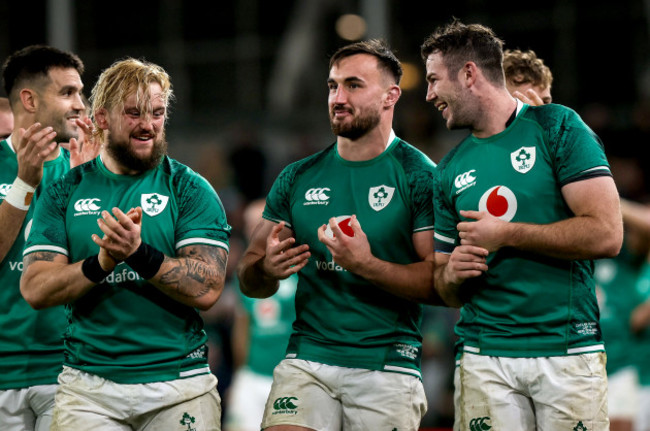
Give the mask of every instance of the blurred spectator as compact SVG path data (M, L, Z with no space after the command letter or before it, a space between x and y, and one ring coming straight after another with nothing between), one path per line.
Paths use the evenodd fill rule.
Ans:
M280 281L278 292L269 298L253 299L240 294L232 332L232 346L234 374L228 396L228 409L225 414L224 431L258 431L261 424L265 405L273 380L273 368L284 358L288 340L292 330L292 324L295 319L295 310L294 301L298 275L294 274L288 278ZM261 220L265 202L262 198L249 203L244 213L245 237L249 239L254 229Z

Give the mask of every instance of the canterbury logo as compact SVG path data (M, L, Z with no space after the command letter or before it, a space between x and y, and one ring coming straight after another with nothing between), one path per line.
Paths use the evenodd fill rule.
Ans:
M472 419L471 420L469 424L470 431L486 431L491 429L493 427L488 423L486 422L491 421L489 417L484 417L480 418L476 418Z
M275 410L285 410L289 409L292 410L297 408L298 406L293 403L293 401L299 400L295 397L281 397L283 398L279 398L274 401L273 406Z
M472 174L476 172L476 170L470 170L456 177L454 183L457 189L463 188L463 187L467 186L476 181L476 177Z
M326 201L331 197L325 193L330 192L330 188L324 187L326 188L312 188L308 190L305 194L305 199L308 201Z
M12 188L12 184L8 184L4 183L5 184L0 184L0 196L6 196L11 189Z
M100 206L94 203L101 200L97 198L91 198L89 199L81 199L75 202L74 206L75 210L79 212L96 211L100 210Z

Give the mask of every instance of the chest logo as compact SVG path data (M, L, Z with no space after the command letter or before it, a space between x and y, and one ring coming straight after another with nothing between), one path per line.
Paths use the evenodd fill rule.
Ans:
M521 148L511 153L511 162L514 169L518 172L524 174L531 170L535 163L536 159L536 147L521 147Z
M168 197L160 194L154 193L147 194L141 194L141 205L144 213L152 217L158 215L165 209L169 199Z
M74 216L91 215L95 215L99 214L101 208L98 204L102 201L98 198L87 198L77 200L74 204L75 211Z
M487 212L493 216L505 221L511 221L514 217L517 211L517 200L513 192L505 186L494 186L486 191L480 199L478 210Z
M317 188L311 188L305 192L305 197L306 201L303 205L328 205L329 203L331 189L327 187L319 187Z
M391 201L394 194L395 188L384 185L379 185L381 186L371 187L369 190L368 201L371 208L376 211L379 211L385 208Z
M454 184L456 188L456 194L460 193L466 189L475 185L476 185L476 178L475 174L476 170L472 169L457 176L454 181Z

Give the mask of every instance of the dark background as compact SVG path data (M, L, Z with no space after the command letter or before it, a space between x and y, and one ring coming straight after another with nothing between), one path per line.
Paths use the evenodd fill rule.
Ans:
M436 162L468 132L447 132L439 114L425 102L424 68L418 48L436 26L449 22L454 16L466 23L481 23L492 28L505 42L506 48L534 49L554 73L553 100L577 110L603 140L620 193L629 198L647 201L650 166L646 148L650 143L650 71L649 42L650 0L559 0L528 2L473 0L438 1L356 0L235 0L228 1L132 0L92 1L54 0L0 0L0 59L29 44L46 43L76 52L86 64L84 79L87 95L102 70L123 57L143 58L161 65L170 73L176 96L167 127L171 156L191 166L210 180L222 199L233 231L229 264L229 284L215 307L204 315L211 342L211 365L218 377L220 394L226 395L231 376L230 333L238 293L231 282L233 270L246 243L242 228L242 211L250 200L263 197L282 166L334 142L326 115L328 56L348 41L337 34L336 25L342 14L360 14L367 22L367 32L360 38L379 37L387 39L410 73L411 87L403 80L404 93L397 107L394 126L396 133L428 154ZM457 317L453 310L425 306L423 376L430 408L422 426L450 426L452 418L453 325ZM228 401L224 395L224 412Z

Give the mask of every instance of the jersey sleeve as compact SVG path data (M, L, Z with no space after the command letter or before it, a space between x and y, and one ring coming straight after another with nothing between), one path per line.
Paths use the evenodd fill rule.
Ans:
M447 183L444 178L444 169L439 165L434 175L433 188L433 207L435 224L434 233L434 248L436 252L451 253L456 245L458 234L456 227L459 221L450 199L451 186L446 186Z
M416 232L433 230L434 218L432 202L433 198L433 172L435 168L418 170L413 176L410 182L411 198L414 206L413 211L413 231Z
M550 137L554 150L556 171L559 183L563 186L569 183L596 176L612 176L601 140L584 122L576 112L566 107L561 107L565 109L564 115L558 117L562 119L550 129Z
M295 165L289 165L279 174L272 186L267 196L265 208L263 212L263 218L277 223L284 221L287 227L292 228L290 205L290 199L291 185L295 176Z
M216 246L229 251L229 240L231 229L227 222L225 209L217 193L207 181L195 172L187 173L179 180L177 187L179 210L178 219L176 223L176 243L175 247L177 250L188 245L200 244Z
M69 256L68 244L66 233L66 222L65 218L66 214L67 190L65 181L66 177L63 177L44 190L36 203L33 217L29 225L26 230L27 240L23 254L23 256L36 252L53 252Z

